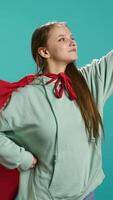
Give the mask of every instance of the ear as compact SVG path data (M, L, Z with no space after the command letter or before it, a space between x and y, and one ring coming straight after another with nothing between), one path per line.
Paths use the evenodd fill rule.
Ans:
M39 47L38 50L38 55L39 53L41 57L42 56L44 58L49 58L50 55L49 54L48 50L44 47Z

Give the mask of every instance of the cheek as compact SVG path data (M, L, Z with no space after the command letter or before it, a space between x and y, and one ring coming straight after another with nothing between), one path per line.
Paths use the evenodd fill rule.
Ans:
M62 57L65 53L65 49L61 47L56 47L58 48L53 48L51 52L51 56L52 55L55 57Z
M60 46L54 49L54 53L60 56L61 57L68 52L67 51L67 50L65 46Z

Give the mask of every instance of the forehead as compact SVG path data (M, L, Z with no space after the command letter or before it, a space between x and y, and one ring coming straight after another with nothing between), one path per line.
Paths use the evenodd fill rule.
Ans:
M59 25L56 25L51 29L49 34L49 38L55 38L59 36L60 35L71 35L72 34L69 28L65 25L57 24Z

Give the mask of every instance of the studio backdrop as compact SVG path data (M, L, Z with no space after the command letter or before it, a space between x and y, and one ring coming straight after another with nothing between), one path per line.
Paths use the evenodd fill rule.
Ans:
M84 0L57 0L56 2L52 0L46 0L42 1L36 0L26 0L20 1L14 0L6 1L8 0L1 1L0 2L0 79L4 79L10 81L16 81L27 74L36 73L36 66L32 58L31 53L31 36L34 29L43 24L50 21L65 21L70 28L77 42L78 48L78 60L77 64L79 68L90 62L95 58L100 58L111 50L113 49L113 0ZM113 199L113 134L113 97L110 97L106 103L104 109L104 119L105 137L105 141L102 147L103 159L103 167L106 177L103 183L98 188L95 193L96 200L100 200Z

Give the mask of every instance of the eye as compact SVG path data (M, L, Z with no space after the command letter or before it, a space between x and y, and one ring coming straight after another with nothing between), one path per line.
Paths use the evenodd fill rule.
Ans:
M70 39L75 40L75 38L73 37Z
M61 38L57 41L65 41L65 40L64 36L63 38Z

